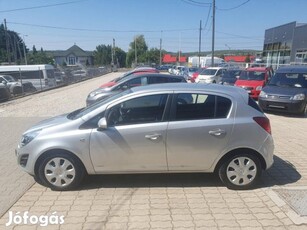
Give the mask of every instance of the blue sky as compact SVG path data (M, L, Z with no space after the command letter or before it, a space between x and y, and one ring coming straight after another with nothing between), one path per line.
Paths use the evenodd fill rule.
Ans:
M35 45L37 49L52 50L64 50L75 44L86 50L94 50L98 44L111 44L114 37L117 46L127 51L130 43L136 35L144 34L148 48L159 48L160 39L162 36L162 48L168 51L176 52L180 50L183 52L198 51L199 23L201 19L203 24L202 39L202 51L211 51L212 9L209 4L213 0L75 0L0 0L0 22L7 20L8 29L13 30L25 36L25 41L28 49ZM228 49L262 49L265 29L295 21L307 24L307 0L216 0L216 31L215 50ZM34 8L47 5L57 5L41 8ZM33 8L31 9L15 10L22 8Z

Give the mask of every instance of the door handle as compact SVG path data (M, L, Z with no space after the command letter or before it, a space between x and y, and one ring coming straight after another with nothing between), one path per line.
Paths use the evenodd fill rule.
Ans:
M225 130L217 129L218 130L213 130L209 131L209 134L212 135L216 136L220 136L227 133L226 132Z
M145 135L146 140L147 139L154 140L158 140L161 136L161 134L148 134L150 135Z

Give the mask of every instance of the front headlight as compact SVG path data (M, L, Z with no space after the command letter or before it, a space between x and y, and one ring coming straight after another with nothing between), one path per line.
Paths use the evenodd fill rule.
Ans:
M293 96L292 100L304 100L305 98L305 94L298 94L294 96Z
M95 92L91 92L89 95L89 97L94 97L98 94L100 93L97 91L93 91Z
M20 146L22 147L25 146L33 140L41 131L41 129L39 130L37 130L24 134L22 137Z
M263 91L261 91L259 95L259 97L263 98L267 98L269 96Z
M257 90L259 91L262 90L262 86L257 86L256 89Z

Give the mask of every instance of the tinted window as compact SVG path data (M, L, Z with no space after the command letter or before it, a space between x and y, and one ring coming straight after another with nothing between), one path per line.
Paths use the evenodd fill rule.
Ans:
M166 83L168 82L168 79L165 77L151 76L149 79L149 84L153 84Z
M188 94L179 94L175 97L176 105L174 120L190 120L205 119L222 118L226 118L228 114L231 107L231 102L229 99L222 97L213 95L199 94Z
M303 73L297 74L299 73L276 73L272 78L270 82L270 85L276 85L282 87L292 87L303 88L307 88L307 73L301 74Z
M177 82L183 82L186 80L184 78L180 78L180 77L177 78L173 77L169 77L168 80L168 82L171 82L169 83L174 82L172 83Z
M231 107L231 100L227 98L219 96L217 96L216 110L216 114L215 118L226 118L228 114Z
M121 103L109 109L107 113L107 117L108 125L113 126L120 125L124 125L144 123L161 122L162 120L167 98L167 94L163 94L161 95L155 95L145 96L129 100Z

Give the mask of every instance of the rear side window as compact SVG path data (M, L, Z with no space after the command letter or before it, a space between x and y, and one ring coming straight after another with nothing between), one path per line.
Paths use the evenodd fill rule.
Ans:
M161 77L153 76L149 78L149 84L157 84L164 83L168 83L168 79L165 77Z
M260 112L263 113L263 111L262 110L254 100L254 98L253 100L250 96L249 98L248 105Z
M231 100L227 98L219 96L206 94L194 94L185 93L179 94L175 97L175 103L173 113L173 120L189 120L208 119L225 118L227 117L231 107Z
M173 81L173 83L176 82L184 82L185 81L184 78L178 78L170 77L169 79L168 77L168 82L172 83Z

